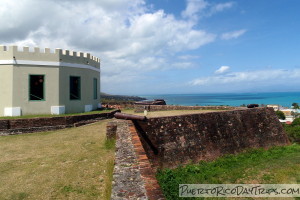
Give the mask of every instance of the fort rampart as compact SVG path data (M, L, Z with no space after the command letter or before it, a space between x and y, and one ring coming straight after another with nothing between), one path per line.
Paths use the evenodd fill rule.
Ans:
M134 110L136 113L143 112L145 111L143 110L152 111L159 111L176 110L232 110L237 109L237 107L225 106L185 106L167 105L134 105ZM243 108L238 108L241 109Z
M114 114L120 110L114 110L110 112L101 113L97 114L86 114L70 116L52 117L42 117L23 119L0 119L0 135L10 135L28 133L42 131L46 131L59 129L71 127L75 127L95 122L99 120L113 118Z
M268 148L274 146L286 145L289 144L288 138L273 109L271 108L256 108L252 109L246 109L218 112L204 113L175 116L150 118L145 121L134 121L140 137L148 156L154 165L160 168L171 167L171 168L192 162L197 162L201 160L212 160L226 154L234 154L250 148Z

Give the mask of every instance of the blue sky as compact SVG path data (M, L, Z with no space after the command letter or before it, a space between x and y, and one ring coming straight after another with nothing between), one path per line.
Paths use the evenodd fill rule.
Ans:
M47 1L29 0L0 0L0 43L6 45L16 44L20 46L58 48L89 52L101 59L101 90L106 93L135 95L146 94L212 93L217 92L258 92L299 91L300 75L299 37L300 27L300 0L241 0L237 1L213 0L91 0L84 1L76 0L51 0Z

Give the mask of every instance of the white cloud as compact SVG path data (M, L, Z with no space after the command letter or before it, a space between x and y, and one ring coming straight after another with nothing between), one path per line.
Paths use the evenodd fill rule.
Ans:
M198 17L198 13L206 8L209 4L204 0L187 0L187 5L186 9L182 12L182 16L186 18L192 18L197 19Z
M186 8L181 14L183 18L188 18L194 22L196 22L199 18L200 17L208 17L219 12L221 12L227 9L229 9L233 7L234 6L234 2L229 2L214 4L207 2L209 1L201 0L187 0L187 6Z
M177 57L182 60L190 60L200 58L200 56L194 55L184 55Z
M225 40L234 39L239 37L246 33L247 31L246 29L243 29L239 30L226 33L224 33L221 35L221 39Z
M142 77L151 71L173 68L185 69L194 66L188 59L178 63L174 56L178 53L197 49L216 40L217 35L199 28L197 20L199 16L212 10L219 12L229 8L231 4L210 4L204 0L187 0L187 6L182 13L183 18L179 19L163 10L152 10L147 7L145 0L88 0L84 1L78 0L49 0L45 1L33 0L0 0L0 44L8 45L33 46L68 49L78 51L90 52L101 59L102 89L109 91L112 87L111 83L112 79L125 83L136 83L137 77ZM113 87L121 89L123 84Z
M216 40L216 35L200 28L198 21L199 17L208 17L233 7L235 3L229 2L214 4L204 0L187 0L187 6L182 13L182 18L178 18L162 10L149 10L145 0L85 0L49 0L45 1L33 0L0 0L0 44L17 44L23 46L33 46L68 49L78 51L90 52L101 59L101 89L108 92L122 93L118 91L140 91L144 84L149 83L149 79L157 81L156 75L150 74L157 71L175 69L188 69L196 66L192 60L200 57L185 51L197 49ZM298 80L300 76L300 70L266 70L243 72L231 72L229 66L221 66L213 76L204 77L193 80L188 84L196 86L225 85L258 82L271 83L281 80L285 82ZM226 40L237 38L246 33L246 28L222 34L220 38Z
M190 68L194 66L194 64L190 62L180 62L172 64L172 67L178 69L186 69Z
M189 82L190 85L199 86L223 85L225 84L230 85L235 83L237 84L252 83L257 85L258 83L256 82L261 82L269 84L277 84L287 82L291 82L297 80L299 80L300 76L300 69L289 70L275 69L273 70L259 70L255 71L237 72L228 73L224 75L217 75L195 79Z
M234 2L227 2L225 3L220 3L213 6L212 6L211 10L211 14L212 14L223 11L227 9L230 9L232 6L233 8Z
M229 66L222 66L217 70L216 69L215 74L222 74L228 71L230 68Z

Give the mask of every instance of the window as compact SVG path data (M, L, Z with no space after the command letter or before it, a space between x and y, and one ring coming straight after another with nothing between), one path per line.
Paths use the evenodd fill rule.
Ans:
M71 76L70 79L70 100L80 100L80 77Z
M44 100L44 75L30 75L29 78L29 100L38 101Z
M94 77L93 82L94 95L94 99L97 99L98 95L98 91L97 93L98 88L97 83L97 79L95 78Z

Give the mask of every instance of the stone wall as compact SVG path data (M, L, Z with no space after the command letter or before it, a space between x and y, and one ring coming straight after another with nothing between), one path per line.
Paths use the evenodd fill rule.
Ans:
M114 114L121 110L115 110L106 113L92 114L87 114L70 116L56 117L28 118L30 119L4 119L0 120L0 135L8 135L26 133L41 131L53 130L70 127L75 127L95 122L99 120L104 119L113 118Z
M113 121L107 122L106 129L106 139L116 139L117 129L118 124L116 120L111 120Z
M134 105L134 108L135 112L144 112L145 108L148 111L159 111L176 110L232 110L237 109L237 107L225 106L183 106L165 105ZM241 109L240 107L239 109Z
M152 168L135 128L131 121L121 120L115 120L113 124L117 124L117 128L116 132L117 136L116 146L115 163L113 175L113 181L111 198L112 200L131 199L138 199L161 200L165 199L159 186L155 176L155 172Z
M145 122L139 121L134 122L137 129L147 155L158 168L174 167L191 162L197 162L201 160L212 160L225 154L232 154L237 153L249 148L268 148L273 146L289 144L288 138L273 109L271 108L256 108L250 109L235 110L223 112L217 112L193 114L177 116L150 118Z

